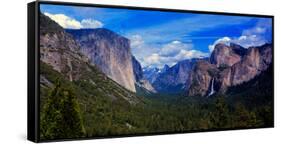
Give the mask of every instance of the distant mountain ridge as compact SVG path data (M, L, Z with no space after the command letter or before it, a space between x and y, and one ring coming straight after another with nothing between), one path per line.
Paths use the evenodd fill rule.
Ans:
M155 83L154 82L161 72L161 69L160 69L156 67L151 67L147 66L149 67L144 67L143 70L143 74L146 79L151 83Z
M207 96L210 92L212 88L212 82L213 84L213 89L216 91L211 94L220 93L225 93L229 87L235 86L251 80L262 72L265 71L272 62L272 44L265 44L261 46L245 48L235 43L231 43L228 45L222 43L218 43L215 47L209 58L197 58L180 61L172 67L166 67L162 69L157 68L149 67L143 69L144 73L144 77L150 81L155 89L158 93L171 93L186 92L186 95L192 96L196 95L201 96Z
M246 48L234 43L227 44L220 43L216 45L209 58L200 58L188 59L177 62L174 66L165 65L162 69L150 67L142 67L136 58L132 55L130 45L129 39L119 35L112 31L104 28L90 29L69 29L65 30L54 22L46 20L43 15L42 22L48 26L48 30L44 30L43 24L40 33L43 34L47 31L49 35L45 36L40 37L42 43L50 43L42 48L41 56L43 61L53 66L55 70L66 73L71 81L79 79L79 61L76 59L80 59L84 62L88 62L99 69L110 78L132 92L136 92L136 86L154 93L171 93L184 92L191 96L196 95L205 96L209 93L211 88L217 93L224 93L230 86L234 86L250 80L268 68L272 61L272 44L267 44L257 47ZM60 54L56 51L58 47L65 49L65 53ZM50 41L49 37L50 35L57 35ZM61 45L68 42L67 46ZM74 67L72 63L78 63ZM56 48L53 50L47 47ZM47 54L52 53L51 56ZM213 88L210 87L211 83Z
M166 69L161 71L155 80L152 84L155 89L159 92L164 93L177 93L184 90L185 89L185 85L189 76L190 72L192 69L194 65L200 59L196 58L192 58L194 59L190 59L179 61L178 63L171 67L167 67L167 66L162 69Z

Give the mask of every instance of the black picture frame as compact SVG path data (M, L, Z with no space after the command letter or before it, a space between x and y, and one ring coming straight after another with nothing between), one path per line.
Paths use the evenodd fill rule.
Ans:
M148 134L145 133L141 134L134 134L118 136L109 136L99 137L66 139L46 140L42 141L40 138L39 128L40 124L40 86L39 88L40 80L39 76L40 60L40 55L39 46L40 48L39 35L40 31L39 10L40 4L65 5L71 6L90 7L108 8L129 9L137 10L158 11L176 12L183 13L208 14L220 15L239 16L246 16L266 18L272 18L272 44L273 48L272 52L273 76L273 86L274 84L274 16L272 15L250 14L221 12L205 11L189 10L175 9L161 8L141 7L112 5L95 4L85 3L61 2L57 1L37 1L28 3L27 12L28 16L28 28L27 26L28 34L28 89L28 103L27 110L28 108L27 125L27 139L34 142L42 142L65 141L93 139L114 138L126 137L145 136L159 135L176 134L187 133L204 132L219 131L236 130L247 129L270 128L274 128L274 121L272 127L245 128L223 129L196 130L181 132L168 132ZM274 86L273 88L273 103L274 101ZM273 104L273 114L274 112L274 102ZM274 119L274 114L272 118Z

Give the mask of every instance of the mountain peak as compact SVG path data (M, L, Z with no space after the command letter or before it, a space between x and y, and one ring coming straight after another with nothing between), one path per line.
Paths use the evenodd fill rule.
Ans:
M245 48L240 45L232 42L230 44L230 47L235 48L239 49L238 48L240 49Z
M230 46L225 43L219 43L217 44L216 44L214 49L218 49L226 47L228 47Z
M126 38L106 28L96 28L94 29L66 29L66 32L71 33L75 38L79 38L87 36L87 39L99 40L100 39L107 39L110 43L114 43L114 39L116 39L126 42L124 43L129 43L129 39Z
M55 33L59 31L64 31L64 29L58 24L54 21L52 20L47 16L40 12L40 34L51 33Z
M217 66L218 67L223 66L223 67L227 66L231 66L236 63L240 61L241 59L241 55L245 53L241 47L237 45L232 44L233 48L225 44L221 43L220 43L216 45L214 50L213 51L211 55L210 60L212 64L216 64Z
M167 71L170 67L169 67L166 63L162 69L162 73L163 72Z
M237 54L241 56L241 57L245 55L247 51L248 50L240 45L234 43L230 43L230 49L231 47L233 51Z

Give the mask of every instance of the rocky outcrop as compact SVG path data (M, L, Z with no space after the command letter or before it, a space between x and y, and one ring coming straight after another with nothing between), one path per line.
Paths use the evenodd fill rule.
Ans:
M150 93L157 93L157 92L154 88L150 83L149 81L145 79L142 79L137 82L136 83L138 86L139 87Z
M139 87L150 93L156 93L155 89L154 88L150 83L148 80L147 81L143 75L142 67L141 65L135 57L133 55L132 60L133 68L135 80L135 84Z
M271 63L272 61L272 46L268 44L258 47L250 47L247 52L247 53L240 62L239 62L232 67L231 68L231 76L232 82L231 80L231 85L237 85L250 80L259 74L263 71L266 70Z
M134 81L135 83L133 68L131 51L129 41L128 39L117 34L107 29L101 28L96 29L89 29L69 30L66 31L71 34L79 45L80 45L81 49L80 51L89 59L91 64L95 65L97 67L110 78L126 88L132 92L136 92Z
M239 45L234 43L230 43L230 48L237 54L242 57L247 53L247 49Z
M231 68L227 68L223 70L222 70L217 77L217 83L218 87L217 92L221 92L222 93L226 92L228 87L232 85L232 77Z
M241 61L238 62L231 67L226 69L221 72L220 73L219 77L220 85L220 89L221 93L226 91L228 87L238 85L248 81L252 79L267 69L272 62L272 47L269 43L259 47L250 47L244 55Z
M106 75L98 68L90 64L90 59L82 53L79 45L74 39L72 35L68 33L61 27L57 23L53 21L48 17L40 13L40 86L44 88L52 88L57 78L62 78L69 82L74 81L72 84L75 85L75 81L81 84L82 81L82 86L78 85L76 86L82 88L78 90L79 92L83 91L83 94L87 94L87 99L93 96L102 96L110 98L113 101L117 100L126 101L131 104L135 104L140 102L139 98L132 92L123 87L123 86L112 80ZM89 87L93 87L91 88L89 92Z
M216 77L219 71L218 70L216 66L217 65L212 64L205 60L201 60L197 62L189 76L186 88L188 91L188 95L191 96L207 96L210 89L212 78Z
M188 95L195 95L206 96L210 88L210 80L214 77L214 88L216 92L225 93L229 87L238 85L249 81L254 78L262 72L268 69L269 66L272 62L272 44L267 44L257 47L251 47L247 49L235 44L230 44L230 47L223 44L217 44L210 58L210 62L206 61L201 61L197 63L192 72L187 82Z
M79 78L80 68L80 62L86 62L87 58L82 55L79 51L79 47L75 41L70 34L66 33L63 28L53 21L48 17L42 14L40 14L40 60L52 66L54 70L58 71L59 72L67 74L68 78L70 81L75 80Z
M134 56L132 56L132 61L133 67L134 75L136 82L139 82L142 78L143 80L143 73L141 64L140 64Z
M211 63L216 65L218 67L222 67L231 66L236 63L240 61L241 60L241 56L235 52L232 48L224 44L220 43L216 45L211 55L210 60Z

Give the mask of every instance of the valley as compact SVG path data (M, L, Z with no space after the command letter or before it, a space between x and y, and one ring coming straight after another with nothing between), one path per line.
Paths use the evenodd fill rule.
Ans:
M40 139L63 139L129 135L140 134L146 134L169 133L248 128L273 127L273 47L269 42L259 46L252 46L247 48L233 43L229 44L217 43L209 57L184 59L171 66L165 64L162 68L154 67L143 67L131 51L130 40L106 28L84 29L65 29L47 16L41 13L40 18L40 127Z

